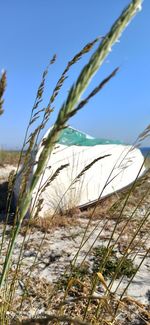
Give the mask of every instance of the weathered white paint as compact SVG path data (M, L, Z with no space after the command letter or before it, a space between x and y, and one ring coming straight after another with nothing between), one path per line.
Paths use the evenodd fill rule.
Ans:
M88 205L93 202L125 187L131 183L144 172L145 167L142 168L140 174L138 174L143 163L144 159L140 151L132 146L117 144L113 144L89 146L66 146L61 144L57 144L49 158L47 166L36 187L32 199L32 205L35 207L38 201L39 195L37 194L39 190L55 172L61 165L69 164L68 167L64 168L45 190L40 194L40 198L43 198L43 206L40 215L43 216L47 213L51 214L78 206L79 207ZM110 155L98 161L89 168L80 179L76 180L77 177L86 166L92 162L96 158L105 156L106 155ZM35 160L38 161L41 152L43 148L41 140ZM18 177L15 188L15 194L17 197L20 180L20 177ZM45 139L47 137L49 130L44 137ZM36 169L36 164L33 170L33 174Z

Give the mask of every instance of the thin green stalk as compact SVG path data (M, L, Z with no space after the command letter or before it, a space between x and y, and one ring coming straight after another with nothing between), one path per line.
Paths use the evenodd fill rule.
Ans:
M141 261L138 266L137 268L137 272L135 273L137 273L144 261L146 259L150 252L150 248L149 250L148 248L142 259L141 260ZM121 295L120 300L122 299L125 293L133 280L136 274L133 274L130 280L124 290Z
M103 269L104 268L107 261L113 249L117 242L117 241L121 235L123 231L121 231L121 232L113 244L114 245L110 245L114 234L120 219L122 215L124 209L127 203L131 193L133 192L131 191L135 188L137 180L143 167L143 163L138 173L136 178L131 187L131 188L127 194L127 196L124 204L121 210L121 212L113 230L111 234L111 236L108 243L107 248L108 250L106 255L104 259L102 265L101 263L101 267L99 271L102 273ZM97 275L95 275L91 291L91 296L94 291L96 287L98 280ZM86 317L86 316L90 302L90 300L89 300L86 307L84 317ZM129 220L132 218L137 208L137 206L134 211L131 215ZM128 220L127 222L124 228L125 228L129 221ZM96 226L94 229L97 228L97 224ZM99 235L99 233L97 237L98 239ZM86 257L88 254L87 252ZM101 305L101 301L100 304L98 305ZM91 231L93 232L95 230ZM141 199L140 202L142 201ZM89 236L90 237L91 233ZM83 261L85 260L84 258ZM82 261L81 264L82 266ZM95 240L94 241L95 243Z
M146 212L145 216L142 220L139 226L134 234L134 235L131 240L126 249L124 254L117 267L115 271L115 273L111 280L111 282L109 284L108 288L111 290L113 284L117 276L120 269L125 258L127 257L129 249L130 249L132 244L136 237L139 233L142 227L146 222L148 219L150 215L150 212Z
M123 12L114 24L106 36L102 41L95 53L92 56L88 63L83 69L80 74L75 84L71 88L68 95L67 99L60 109L57 119L44 144L37 166L37 168L32 178L30 187L28 192L22 201L20 208L20 217L16 226L12 239L11 244L8 250L5 261L0 282L0 288L2 288L4 282L6 277L7 272L9 268L11 259L16 239L20 229L23 220L29 208L33 192L38 182L46 164L49 156L51 153L59 135L60 130L64 128L66 123L70 117L71 117L77 113L76 106L80 98L84 91L87 87L90 81L96 72L100 67L106 57L109 53L113 44L116 42L125 28L140 8L141 6L142 0L133 0Z
M59 92L64 82L67 77L66 75L72 65L79 61L84 54L88 53L99 40L99 38L97 38L91 42L85 45L83 49L78 53L74 56L72 60L68 62L67 66L63 72L57 83L51 96L47 107L44 114L42 121L38 128L35 130L36 132L35 134L36 138L34 146L34 149L37 142L40 132L43 127L47 122L49 117L51 104L53 103ZM39 112L44 110L41 110L37 112L33 115L33 113L35 109L37 110L38 105L42 100L42 96L44 88L45 81L45 77L48 72L49 65L45 71L44 70L42 81L38 89L38 90L35 102L32 110L30 119L26 133L22 150L22 153L24 147L29 140L30 136L29 137L27 141L27 134L32 121ZM103 80L103 81L86 99L86 103L85 101L81 103L83 107L90 98L94 96L97 92L101 90L106 83L117 73L118 69L117 67L106 79ZM30 219L31 221L33 211L37 196L39 196L39 191L41 191L41 187L40 185L44 176L44 171L43 171L36 197L33 204L32 209L30 212ZM26 234L24 238L19 256L17 267L19 267L19 261L20 261L26 236ZM55 61L55 55L50 62L52 65ZM34 136L34 132L31 136L31 137ZM16 273L14 277L18 276L17 275ZM31 151L29 147L29 152Z
M146 241L147 242L149 238L149 233L144 240L143 242L143 238L139 241L138 245L138 249L133 258L132 259L132 263L133 263L140 252L141 248L141 246L142 248L145 243L146 245ZM120 280L116 288L114 293L116 294L118 289L120 286L122 282L125 277L125 275L123 275ZM137 248L137 242L136 244L135 242L134 249ZM130 251L126 257L127 257L131 254ZM138 271L136 271L135 276L137 272ZM131 283L131 281L128 282ZM133 252L133 249L132 250Z
M119 263L117 267L116 268L115 273L112 278L108 286L108 289L105 294L106 295L108 294L108 290L110 291L111 291L112 286L116 278L124 260L127 258L129 249L130 249L133 242L138 234L140 230L147 220L150 214L150 212L146 212L145 216L141 222L130 242L127 247L124 254ZM101 303L102 302L100 302L97 308L96 316L97 314L98 316L99 309L100 311ZM131 278L129 282L128 281L127 289L128 287L135 275L135 273ZM109 249L106 255L106 261L110 254ZM103 264L100 269L101 274L104 266L104 265L105 264ZM95 285L94 289L95 289L97 282L96 284L96 279L95 281ZM121 299L125 291L124 289L122 296L121 294ZM114 247L114 245L113 244L110 251L112 251L112 247ZM140 268L138 267L136 272L136 274L138 270ZM140 264L141 266L141 263Z
M135 274L133 274L130 280L127 285L124 289L123 292L122 292L119 300L116 307L115 308L114 316L113 317L111 321L112 321L112 323L115 321L116 315L121 301L122 303L123 299L123 298L128 288L132 282L134 278L139 270L144 261L147 257L149 255L150 249L147 249L146 252L141 260L141 261L138 266ZM138 316L142 319L144 319L141 316L141 315ZM145 322L145 318L144 321L144 323L147 324L149 324ZM133 309L132 312L134 313ZM137 255L138 254L134 255L137 256ZM135 315L137 315L136 312ZM116 293L116 290L115 291Z
M116 167L118 160L117 160L115 164L109 174L105 184L101 191L99 195L99 197L96 204L95 205L90 218L85 229L81 242L77 252L74 257L72 261L72 265L73 263L74 267L76 262L80 251L92 235L99 226L101 222L102 221L99 221L89 235L85 238L87 231L91 223L93 215L96 210L97 206L106 187L112 182L114 178L118 176L121 171L116 175L112 178L111 177L112 174ZM130 150L129 150L123 158L120 163L121 166L121 164L126 157ZM121 154L118 159L120 159L122 152ZM88 254L87 252L87 254L86 257Z

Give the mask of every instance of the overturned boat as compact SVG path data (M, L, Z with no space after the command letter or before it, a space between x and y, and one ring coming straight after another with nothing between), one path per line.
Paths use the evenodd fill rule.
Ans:
M143 174L145 170L144 164L144 158L140 150L132 146L123 144L119 142L103 139L94 138L71 127L68 127L60 132L59 138L49 158L47 165L44 170L32 195L31 210L34 216L38 212L40 216L51 215L71 209L75 207L85 207L117 191L126 187ZM43 149L43 138L34 158L31 179L36 169L36 164ZM16 200L19 194L19 190L21 179L21 173L19 173L16 180L14 193ZM46 139L50 131L49 129L43 137ZM30 187L30 179L28 185Z

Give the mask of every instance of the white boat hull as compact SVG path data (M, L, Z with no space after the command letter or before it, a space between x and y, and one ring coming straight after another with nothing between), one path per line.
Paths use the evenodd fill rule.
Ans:
M57 143L54 148L43 173L32 195L32 201L30 209L31 214L35 215L37 209L40 216L50 215L64 211L76 207L88 206L99 199L103 198L131 184L136 178L141 176L145 169L143 165L144 158L140 150L128 145L116 144L100 144L91 146L73 145L66 145ZM17 200L19 194L19 190L21 179L21 172L17 178L15 185L15 196ZM38 149L35 161L38 161L40 155L43 148L42 141ZM34 166L28 185L30 187L30 181L36 169L36 163ZM42 204L39 209L39 199ZM48 135L48 130L44 138Z

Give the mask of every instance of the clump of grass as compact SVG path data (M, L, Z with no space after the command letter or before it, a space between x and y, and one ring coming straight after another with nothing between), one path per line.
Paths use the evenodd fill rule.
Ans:
M81 267L77 266L71 268L72 279L74 279L72 283L73 283L73 285L76 289L81 287L81 283L84 281L89 281L89 278L91 275L89 267L89 263L85 262ZM57 288L59 289L66 290L69 282L70 275L68 271L67 272L63 274L57 282ZM70 287L72 287L71 285Z
M30 222L28 220L24 220L23 226L22 227L20 231L22 235L26 233L26 226L28 225L32 232L33 232L39 229L41 231L44 233L52 232L54 229L61 228L66 228L66 227L78 225L78 220L73 215L72 217L64 214L64 215L57 214L53 216L49 215L47 215L41 218L39 217L31 219Z
M118 266L122 258L117 256L117 252L113 249L109 255L108 259L107 260L103 269L103 276L106 277L112 277L115 273ZM93 272L96 273L98 272L104 260L108 253L108 248L104 246L98 246L93 249L93 256L94 254L93 263ZM132 260L128 258L125 258L122 263L118 273L117 274L117 278L119 278L123 275L128 277L129 279L132 275L136 274L137 269L134 265Z

